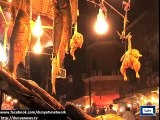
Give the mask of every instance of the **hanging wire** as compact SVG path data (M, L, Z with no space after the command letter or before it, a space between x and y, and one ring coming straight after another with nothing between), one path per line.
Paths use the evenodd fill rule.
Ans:
M41 0L40 5L41 3L40 7L40 11L39 15L41 15L42 11L43 0Z
M107 16L107 10L104 4L104 0L101 0L100 3L100 9L102 9L103 13L105 16L106 18Z
M78 31L78 29L77 20L76 23L74 27L74 33L75 35ZM77 11L77 16L79 16L79 8ZM78 18L77 17L77 19L78 19Z
M128 2L123 1L122 3L122 7L124 7L125 14L123 24L123 30L121 34L117 31L117 32L120 37L121 40L122 38L122 44L123 42L125 45L125 52L127 48L126 49L126 42L127 44L126 40L128 35L126 35L126 30L127 22L130 22L126 19L128 19L127 16L128 11L130 8L130 0L128 0ZM124 39L126 41L124 42L123 41Z
M129 34L126 36L126 32L125 34L126 31L127 21L128 23L127 18L128 11L130 8L130 0L128 0L128 2L123 1L122 4L122 8L124 5L125 16L124 17L123 28L122 35L120 35L120 39L122 39L122 43L123 43L123 39L125 39L125 43L124 41L125 47L125 53L127 50L127 44L126 40L129 39L127 37Z
M104 3L107 5L118 14L123 18L126 16L123 15L111 5L107 2L104 0ZM127 22L129 22L128 19Z
M126 39L124 43L125 45L125 53L127 50L127 43Z
M100 5L93 0L85 0L92 3L96 6L97 5L98 6Z
M105 3L107 5L119 15L123 18L126 17L122 14L111 5L107 2L104 0L103 1L103 5ZM100 8L100 4L97 3L93 0L85 0L87 1L94 4L95 6L99 6ZM127 22L129 22L128 19ZM101 3L101 2L100 1L100 3ZM105 5L104 6L105 8Z

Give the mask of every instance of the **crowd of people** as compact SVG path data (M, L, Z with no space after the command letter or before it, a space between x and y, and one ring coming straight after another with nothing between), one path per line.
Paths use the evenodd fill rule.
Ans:
M114 114L121 116L124 120L159 120L155 117L157 116L140 116L140 114L136 114L132 111L130 107L126 107L125 110L126 111L122 114L121 115L117 113L117 111L113 109L113 105L111 103L108 107L104 106L103 108L97 108L96 106L92 106L94 107L90 110L92 111L87 111L91 113L88 113L94 117L101 115ZM149 101L146 105L152 105Z
M159 113L157 116L140 116L140 113L136 114L134 114L136 113L132 111L130 107L126 107L125 110L126 111L122 114L119 114L115 109L114 111L113 106L111 103L108 107L104 106L103 108L99 108L94 104L92 107L92 109L88 109L88 111L86 111L86 113L92 115L90 116L96 117L100 115L114 114L120 116L125 120L159 120L159 115L158 117ZM7 97L3 103L1 107L1 110L19 110L20 108L19 104L17 104L17 100L10 97ZM150 106L152 106L152 104L153 103L149 102L145 105Z
M95 108L94 106L92 112L94 116L102 115L109 114L116 114L118 113L114 110L113 109L113 105L111 104L110 103L109 107L103 106L105 107L97 109L96 105Z

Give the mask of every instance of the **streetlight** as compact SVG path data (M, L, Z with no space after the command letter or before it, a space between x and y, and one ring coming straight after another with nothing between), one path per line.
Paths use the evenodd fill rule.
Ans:
M99 9L99 12L97 16L97 20L95 26L95 31L99 34L103 34L107 32L108 30L108 24L106 20L106 17L102 10L103 9Z

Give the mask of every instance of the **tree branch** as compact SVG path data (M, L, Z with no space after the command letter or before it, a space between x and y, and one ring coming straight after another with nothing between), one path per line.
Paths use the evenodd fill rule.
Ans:
M17 99L18 99L19 102L28 107L31 109L47 110L62 109L63 109L62 105L59 103L45 91L42 89L37 85L27 84L28 81L26 80L25 82L22 80L21 80L17 81L16 79L11 76L11 74L1 67L0 68L0 74L1 78L0 83L0 90L1 90L5 93L12 96L13 97ZM24 85L22 83L26 83ZM18 81L21 81L21 83L20 82ZM30 80L29 82L31 82Z

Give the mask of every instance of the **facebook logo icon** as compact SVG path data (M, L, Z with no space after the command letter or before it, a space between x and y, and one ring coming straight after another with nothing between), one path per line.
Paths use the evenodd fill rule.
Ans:
M140 106L140 116L156 116L156 110L155 106Z

